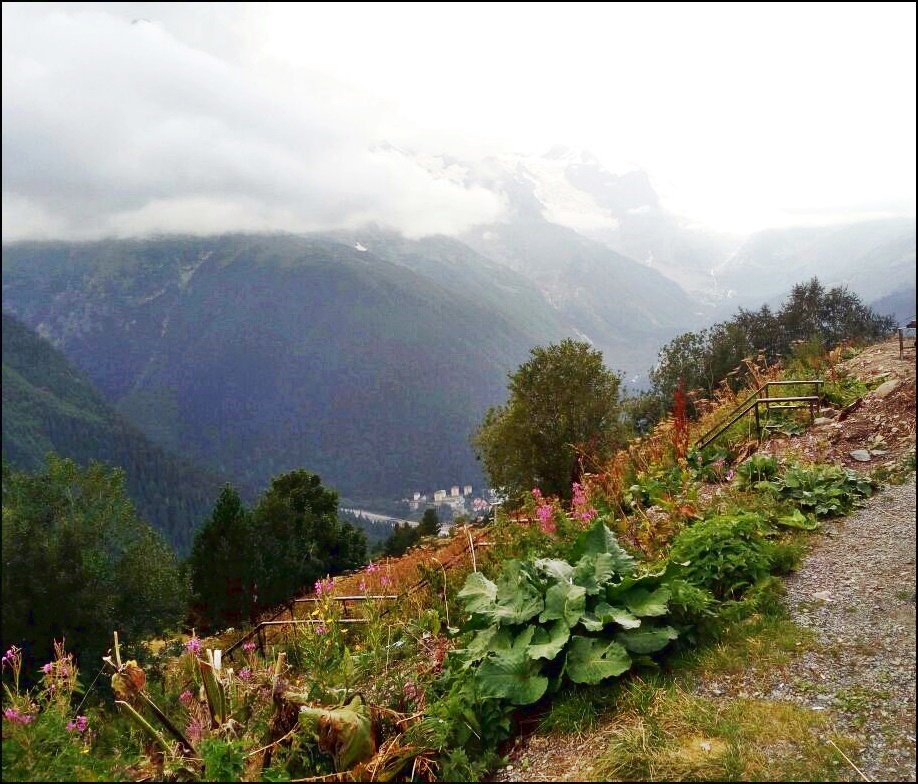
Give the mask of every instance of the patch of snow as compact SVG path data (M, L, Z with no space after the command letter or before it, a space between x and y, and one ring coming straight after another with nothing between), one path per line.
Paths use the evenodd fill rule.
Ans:
M361 252L366 252L368 249L359 242L356 242L353 247L358 251Z

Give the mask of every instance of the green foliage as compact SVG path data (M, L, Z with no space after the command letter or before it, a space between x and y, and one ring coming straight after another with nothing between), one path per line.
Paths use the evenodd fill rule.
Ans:
M489 409L481 425L473 436L473 444L494 486L503 488L518 498L533 487L539 487L546 495L570 499L572 482L578 478L578 458L584 454L600 463L620 444L619 397L620 378L603 366L601 352L592 349L588 344L567 339L556 345L532 348L531 359L510 375L509 398L505 405Z
M219 485L216 478L159 448L120 415L73 365L53 346L4 312L2 318L3 363L2 408L3 455L14 467L24 470L40 470L49 451L73 459L81 466L95 460L124 469L126 490L134 502L141 517L159 530L180 554L188 553L194 528L207 511L209 503Z
M228 485L223 488L210 517L197 532L189 561L189 567L196 613L201 621L200 626L203 630L237 625L244 619L248 619L253 609L253 581L256 576L253 567L256 562L253 557L261 544L254 539L251 515L245 507L235 489Z
M723 515L711 517L683 530L674 540L670 553L670 561L678 566L680 575L694 585L710 590L719 599L736 598L752 585L769 574L771 566L771 547L765 538L766 524L762 517L752 512L735 516Z
M471 616L470 627L479 631L458 654L483 697L503 700L518 706L537 702L553 683L556 688L563 674L572 682L594 684L627 671L632 665L630 651L642 655L659 650L678 635L675 630L654 620L666 614L670 592L650 578L634 578L634 560L620 548L613 535L601 520L581 536L573 550L576 563L560 559L512 560L505 563L496 583L479 573L470 574L459 596Z
M221 782L234 782L241 781L244 767L244 754L242 746L238 741L226 740L214 737L202 740L199 750L204 763L204 781Z
M732 451L720 445L710 444L702 450L691 449L686 457L688 467L696 480L710 483L725 481L728 468L734 458Z
M417 527L417 531L421 537L426 536L435 536L439 535L441 524L436 509L429 508L424 511L421 521Z
M252 535L256 546L253 578L257 588L259 606L270 606L283 601L326 574L334 574L360 565L366 561L366 540L362 532L339 520L337 514L338 494L323 486L317 474L300 469L274 477L269 488L259 500L252 513Z
M831 517L846 514L863 499L872 495L875 487L875 482L853 470L831 465L816 465L808 468L793 464L787 466L782 475L769 482L759 484L760 488L772 491L777 497L790 501L802 510L819 518Z
M748 484L754 484L758 482L772 480L777 476L779 467L776 459L768 455L754 454L736 468L736 472L741 483Z
M72 461L49 455L46 468L39 473L12 471L3 476L3 645L21 644L34 660L49 656L51 639L66 638L69 647L82 658L93 661L106 649L113 629L134 637L160 632L177 624L183 614L186 591L173 552L154 531L138 519L124 488L124 474L95 463L82 470Z
M891 319L879 315L861 303L858 297L840 286L827 290L815 279L796 285L780 309L773 312L767 305L756 311L740 310L732 319L698 332L683 333L660 350L657 366L649 373L654 392L663 402L664 409L669 411L676 390L681 382L689 390L700 390L708 396L724 381L734 390L742 388L750 379L742 361L760 354L769 363L791 355L796 348L798 362L802 364L816 354L843 341L878 339L888 334L893 325Z
M423 536L439 536L440 526L440 521L435 509L429 508L425 510L422 521L415 527L407 523L401 524L397 523L393 528L391 534L383 545L382 551L386 556L397 557L403 555L406 551L419 542Z

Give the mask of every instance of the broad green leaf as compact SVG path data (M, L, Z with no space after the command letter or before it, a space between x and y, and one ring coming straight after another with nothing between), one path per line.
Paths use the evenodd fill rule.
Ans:
M551 620L563 620L570 627L574 626L585 611L586 597L586 592L583 587L564 583L559 583L552 586L546 593L544 610L539 617L540 622L545 622Z
M573 583L584 587L589 595L594 595L599 593L602 587L606 585L615 574L615 556L608 553L601 553L596 555L585 555L577 563L573 569L572 578Z
M529 627L537 629L527 650L528 656L532 659L544 658L552 661L563 649L570 637L570 632L566 622L559 620L547 629L539 627Z
M497 582L496 602L493 611L493 620L498 623L520 624L538 615L545 605L540 590L533 584L530 576L517 560L506 562Z
M573 550L573 558L578 560L585 555L609 554L612 558L612 564L615 572L624 575L630 574L634 571L635 565L634 558L621 548L612 532L606 527L601 518L598 518L595 524L589 529L581 534L576 541Z
M796 528L806 530L814 530L820 526L817 521L811 520L798 509L795 509L792 514L783 517L779 517L776 521L777 525L784 527Z
M628 670L631 664L631 659L623 646L616 642L594 638L574 636L569 647L565 664L565 673L574 682L594 685L609 677L617 676Z
M619 597L619 601L624 604L634 615L640 617L659 616L667 614L667 603L672 595L667 587L663 586L651 592L643 588L636 588Z
M463 601L466 610L470 613L478 613L489 614L493 611L493 607L497 593L497 585L478 572L469 574L463 587L456 596Z
M589 631L601 631L606 625L595 613L586 613L580 618L580 623Z
M642 575L638 577L630 576L623 577L619 582L608 584L605 588L605 594L608 602L614 606L621 604L620 597L624 596L636 586L650 590L657 588L667 572L669 565L661 571Z
M507 700L516 705L526 705L538 701L546 692L548 685L548 678L540 675L541 664L532 660L521 650L514 650L510 652L493 654L483 661L476 674L476 678L481 696Z
M569 582L574 568L566 561L559 559L539 559L535 561L535 566L538 570L560 582Z
M460 649L457 653L461 654L463 659L467 665L475 662L483 658L490 651L495 649L499 644L495 638L504 630L498 631L498 627L492 626L478 632L464 649ZM509 640L505 647L510 648Z
M616 634L616 639L630 651L639 654L649 654L664 648L670 641L678 637L678 632L670 626L662 627L646 627L624 631Z
M636 628L641 625L641 620L624 608L611 606L604 602L600 602L595 609L596 616L602 621L604 625L610 622L614 622L627 629Z

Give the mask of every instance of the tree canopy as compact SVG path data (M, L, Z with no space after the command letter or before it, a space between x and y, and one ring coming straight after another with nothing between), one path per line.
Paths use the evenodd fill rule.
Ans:
M2 489L3 619L3 647L18 644L35 660L50 658L52 641L66 638L68 650L92 660L108 648L115 629L130 641L177 626L184 612L186 591L174 553L158 533L139 519L126 492L123 472L92 461L84 470L73 461L49 454L44 469L34 473L13 470L4 463Z
M770 363L790 354L794 345L802 341L818 340L824 348L832 348L843 341L875 340L890 332L893 326L892 320L876 313L862 303L858 297L843 287L825 288L816 278L795 286L781 308L774 310L764 304L757 312L741 309L733 318L704 330L680 334L661 350L656 367L649 373L654 392L661 402L661 410L668 410L680 381L686 390L700 390L709 395L725 378L736 388L746 382L742 361L760 354Z
M581 458L602 461L621 443L619 390L621 378L604 366L601 353L586 343L567 339L558 344L533 348L530 360L509 375L508 400L504 405L490 408L472 439L477 455L483 462L492 485L516 496L537 486L546 494L570 499L572 484L579 476Z

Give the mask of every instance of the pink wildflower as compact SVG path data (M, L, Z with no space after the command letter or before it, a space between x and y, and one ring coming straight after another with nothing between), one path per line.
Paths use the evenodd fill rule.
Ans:
M2 665L13 665L18 661L20 650L14 645L2 656Z
M380 582L382 587L387 587L391 585L391 578L387 575L382 575Z
M251 669L247 667L243 667L238 674L239 678L243 680L247 680L252 677L252 673Z
M731 481L734 477L735 475L735 471L731 469L726 475L725 478L727 481Z
M204 727L200 720L196 717L193 717L186 728L186 736L191 743L196 744L202 739Z
M188 641L185 646L188 651L195 655L199 654L202 648L200 639L193 635Z
M581 521L588 522L595 518L597 514L597 510L591 506L584 489L579 483L574 483L572 487L573 491L572 508L575 517Z
M8 708L3 711L4 718L15 723L28 724L34 719L34 716L22 713L14 708Z
M66 727L68 731L75 732L82 734L88 729L89 721L86 716L81 715L76 717L76 719L67 723Z
M324 624L319 624L315 626L315 633L319 635L323 635L327 633L327 630Z
M246 652L253 652L256 647L256 643L252 641L248 641L242 645L242 649Z
M365 580L361 579L359 583L358 588L361 592L366 592L367 588L367 584Z
M325 594L329 594L333 590L334 582L331 578L317 580L314 587L317 596L321 596Z
M42 666L41 671L46 675L50 675L52 672L53 666L50 661Z
M367 566L366 571L368 574L372 574L378 572L380 568L378 564L372 562Z
M186 689L180 694L179 699L180 702L187 707L193 702L193 696L191 691Z

